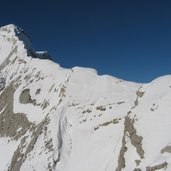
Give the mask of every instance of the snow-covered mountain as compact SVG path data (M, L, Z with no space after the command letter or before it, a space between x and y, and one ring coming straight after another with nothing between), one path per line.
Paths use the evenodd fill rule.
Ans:
M8 25L0 28L0 77L2 82L2 86L0 92L0 171L147 171L164 170L171 171L171 75L161 77L147 84L141 84L125 81L106 75L98 76L95 70L87 68L76 67L69 69L65 69L50 60L47 52L37 52L32 49L29 38L23 30L14 25Z

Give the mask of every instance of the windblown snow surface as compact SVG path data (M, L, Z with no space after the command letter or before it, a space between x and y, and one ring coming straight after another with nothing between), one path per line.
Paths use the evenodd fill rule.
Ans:
M147 171L164 170L171 171L171 75L161 77L147 84L141 84L125 81L111 76L105 75L99 76L94 69L77 67L66 69L48 59L48 53L38 52L32 50L29 38L23 30L14 25L8 25L0 28L0 77L6 78L6 84L4 89L0 91L0 171Z

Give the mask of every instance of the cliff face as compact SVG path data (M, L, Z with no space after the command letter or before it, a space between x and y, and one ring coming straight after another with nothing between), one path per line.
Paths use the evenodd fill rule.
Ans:
M13 25L10 25L0 28L0 77L5 79L5 85L0 91L0 170L3 171L106 171L140 171L171 170L171 75L161 77L147 84L140 84L124 81L107 75L99 76L94 69L75 67L71 69L65 69L54 63L48 59L47 52L38 53L32 50L30 41L23 30Z

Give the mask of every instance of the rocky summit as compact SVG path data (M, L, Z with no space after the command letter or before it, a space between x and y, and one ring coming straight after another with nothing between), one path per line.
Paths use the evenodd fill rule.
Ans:
M47 52L37 52L32 48L31 43L25 31L14 25L8 25L0 28L0 171L157 171L171 171L171 75L167 75L156 79L149 83L145 84L135 83L126 81L107 75L98 75L94 69L77 67L66 69L51 61Z

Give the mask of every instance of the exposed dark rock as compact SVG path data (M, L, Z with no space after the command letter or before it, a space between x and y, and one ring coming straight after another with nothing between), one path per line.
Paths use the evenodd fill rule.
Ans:
M144 150L142 148L142 142L143 138L142 136L138 136L137 133L137 132L134 126L134 121L132 120L127 116L125 118L125 124L124 122L125 128L125 132L128 132L130 137L131 143L135 146L136 150L140 157L140 158L144 158Z
M149 167L146 167L146 171L154 171L162 169L166 167L167 167L168 163L166 162L162 163L161 164Z
M171 153L171 146L168 146L164 147L161 151L161 153L166 153L164 152Z

